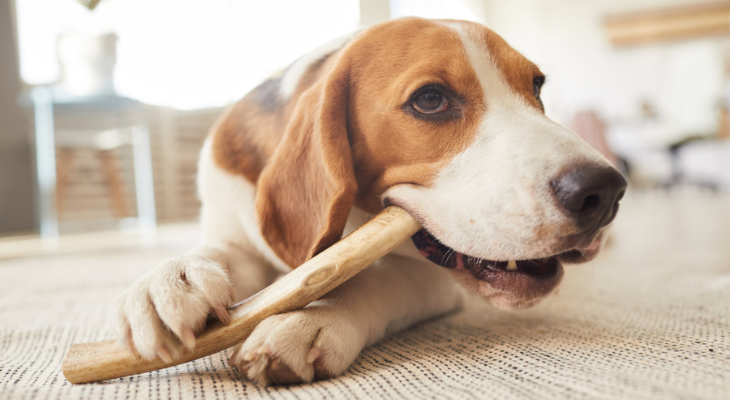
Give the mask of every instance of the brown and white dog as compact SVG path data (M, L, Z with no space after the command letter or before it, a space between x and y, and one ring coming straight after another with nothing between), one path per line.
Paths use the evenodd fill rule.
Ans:
M257 384L306 382L343 373L365 346L420 321L459 309L463 297L454 280L504 310L531 306L549 294L562 279L561 262L583 262L596 256L627 184L618 172L598 153L575 134L546 118L540 98L544 74L488 28L471 22L408 18L383 23L329 44L294 62L288 69L260 85L230 109L213 130L202 151L199 167L199 188L202 201L203 244L187 254L158 266L135 282L119 299L118 336L121 343L146 358L175 359L184 347L192 348L210 312L227 321L226 306L258 291L358 227L390 202L409 211L425 227L417 236L304 310L267 318L234 352L229 362Z

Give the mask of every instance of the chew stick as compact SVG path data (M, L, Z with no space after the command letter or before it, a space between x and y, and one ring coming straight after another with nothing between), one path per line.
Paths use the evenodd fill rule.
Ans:
M195 348L191 351L185 350L182 357L168 364L160 359L150 360L139 359L112 340L100 342L73 345L67 354L62 366L63 373L68 381L75 384L93 382L147 372L184 363L218 352L233 346L248 337L258 323L270 316L300 309L341 284L396 247L421 228L412 216L401 208L390 206L360 228L292 271L256 295L230 308L231 322L228 326L217 322L210 323L197 339Z

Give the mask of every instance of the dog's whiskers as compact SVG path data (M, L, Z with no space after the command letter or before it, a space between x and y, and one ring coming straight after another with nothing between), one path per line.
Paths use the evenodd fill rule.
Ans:
M449 248L442 258L442 264L445 265L446 265L447 261L448 261L449 257L455 253L455 250L450 248Z

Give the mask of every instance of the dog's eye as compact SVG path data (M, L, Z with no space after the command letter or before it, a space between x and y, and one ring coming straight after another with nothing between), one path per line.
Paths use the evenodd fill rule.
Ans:
M545 81L545 77L543 76L538 76L533 78L533 87L534 95L537 100L540 100L540 96L541 88L543 85Z
M434 114L447 110L449 106L449 103L446 97L441 92L436 89L430 88L418 94L413 101L412 105L414 109L423 114Z

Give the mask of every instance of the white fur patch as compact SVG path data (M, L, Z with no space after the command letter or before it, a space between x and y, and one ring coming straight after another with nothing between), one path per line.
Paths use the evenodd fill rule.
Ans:
M252 245L257 250L273 265L282 272L288 272L292 269L279 258L268 245L262 236L255 209L255 186L246 180L243 176L230 174L216 165L212 157L211 140L207 139L201 152L198 168L198 184L199 192L203 205L201 218L203 225L203 245L216 245L220 242L237 241Z

